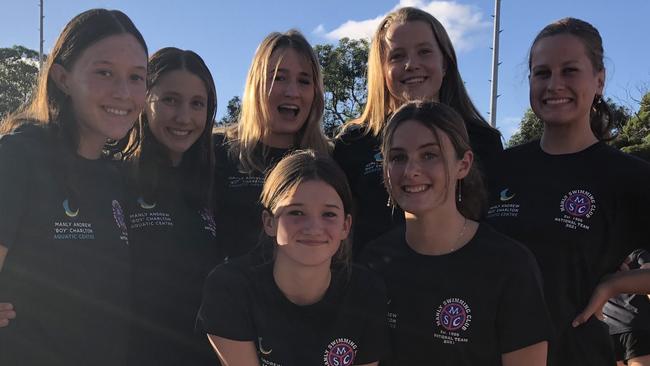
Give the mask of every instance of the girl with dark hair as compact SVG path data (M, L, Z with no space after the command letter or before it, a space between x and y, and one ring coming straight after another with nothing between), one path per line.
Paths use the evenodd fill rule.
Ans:
M614 354L606 325L591 314L598 313L609 297L628 292L650 292L650 270L620 272L601 282L606 276L614 273L629 253L636 248L648 248L650 191L650 165L608 146L604 141L611 137L612 118L602 97L605 79L602 41L599 33L590 23L574 18L566 18L546 26L533 41L529 57L530 105L544 125L542 139L507 150L489 184L491 206L488 211L488 220L499 230L522 242L534 253L541 270L546 298L557 337L549 346L549 365L615 365Z
M324 108L324 96L321 70L313 49L301 33L295 29L284 33L274 32L268 35L257 48L248 73L238 123L227 127L216 136L216 156L215 187L217 230L224 239L225 255L231 259L245 254L258 244L261 230L260 214L263 210L258 201L266 171L293 149L312 149L320 153L328 153L331 148L321 128L321 124Z
M385 291L380 280L366 270L350 265L348 236L352 220L351 213L352 198L344 174L333 160L325 155L306 150L296 152L282 159L267 175L261 195L261 201L265 208L261 216L267 239L274 248L269 260L265 250L256 251L218 267L211 273L206 283L203 301L199 315L199 322L224 364L236 366L273 365L375 365L385 354L388 342L385 324Z
M30 103L2 123L0 143L0 264L0 299L11 300L18 315L0 334L0 365L123 365L126 357L129 272L130 267L127 229L123 212L124 188L118 169L113 162L101 158L106 140L120 140L131 129L144 104L146 87L147 47L140 33L125 14L116 10L92 9L77 15L64 28L48 58Z
M480 222L485 196L480 175L473 164L473 155L462 118L450 107L437 102L409 102L396 111L384 129L382 148L385 183L392 201L403 210L406 221L405 227L399 227L368 244L361 259L384 278L388 294L388 316L392 345L392 357L386 365L546 365L546 353L550 330L538 272L533 256L522 246Z
M383 185L381 169L380 137L388 119L403 103L415 100L430 100L446 104L460 114L468 132L471 145L481 172L486 173L485 165L502 151L500 133L488 125L470 99L459 72L457 58L451 41L443 25L430 14L417 8L403 7L387 15L378 26L373 38L368 59L368 99L361 117L346 124L335 142L334 157L346 173L358 205L358 219L354 229L355 258L361 251L364 244L382 234L401 221L402 215L386 204L388 197Z
M204 280L221 258L216 240L215 225L211 207L214 164L212 129L217 104L215 87L211 73L205 63L196 53L169 47L159 50L149 60L147 81L148 89L145 108L136 127L132 131L124 155L131 166L131 193L127 206L133 264L133 298L135 309L135 330L131 338L130 363L134 365L214 365L218 362L204 334L194 332L196 315L200 305Z

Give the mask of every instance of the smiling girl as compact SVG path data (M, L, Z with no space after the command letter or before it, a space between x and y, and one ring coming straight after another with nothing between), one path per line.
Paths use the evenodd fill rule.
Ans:
M217 242L211 203L214 156L212 138L212 128L217 104L215 87L211 73L201 58L194 52L168 47L158 51L149 59L148 88L145 109L132 133L125 154L132 167L128 213L133 263L133 301L135 306L136 326L131 338L130 365L213 365L218 362L205 336L194 331L196 314L200 305L204 280L221 258Z
M129 270L129 245L123 209L123 184L118 170L112 162L102 159L102 151L107 140L118 140L126 135L144 106L146 89L147 47L140 33L126 15L116 10L95 9L79 14L67 24L49 55L30 104L2 123L0 146L0 260L0 298L12 301L18 315L0 334L0 365L123 365L126 356Z
M615 365L614 354L606 325L591 314L598 313L607 299L620 293L650 292L650 269L620 272L599 284L606 276L614 273L630 252L637 248L648 248L650 191L650 165L609 146L604 142L611 139L613 118L602 97L605 80L602 40L599 33L590 23L574 18L566 18L546 26L533 41L529 57L530 105L544 125L542 139L507 150L489 185L492 189L488 219L498 229L525 244L535 255L543 276L545 295L558 337L550 344L549 365Z
M327 157L309 150L294 153L281 160L268 174L260 199L265 208L262 214L264 230L274 249L271 259L265 259L264 250L257 251L218 267L211 273L207 281L199 317L199 321L224 364L235 366L274 365L375 365L386 354L387 338L385 326L385 293L379 280L367 271L349 264L349 243L346 239L352 222L351 211L351 194L343 173L334 161Z
M258 202L263 182L264 173L292 149L309 148L322 153L328 153L329 146L320 126L324 107L323 85L320 67L313 50L302 34L294 30L283 33L272 32L259 44L248 73L238 124L226 128L225 133L216 136L216 147L215 194L218 231L226 247L226 255L232 258L243 255L258 243L261 227L259 218L262 210Z

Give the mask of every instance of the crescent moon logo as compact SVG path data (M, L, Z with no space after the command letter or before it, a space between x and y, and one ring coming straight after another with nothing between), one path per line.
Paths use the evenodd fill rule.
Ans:
M507 191L509 191L508 187L500 192L500 200L503 202L508 201L515 197L515 194L513 193L511 194Z
M272 349L268 350L269 351L263 349L262 342L262 337L258 337L258 347L261 353L265 355L269 355L272 351Z
M383 161L383 157L381 153L382 152L379 152L374 155L374 158L376 162L381 162Z
M137 201L141 208L146 209L152 209L156 207L156 203L155 202L152 204L148 204L148 203L144 201L143 197L139 197L137 200Z
M72 211L69 204L69 200L67 199L66 198L63 202L63 207L66 215L69 217L73 218L77 216L79 212L79 210L78 207L76 211Z

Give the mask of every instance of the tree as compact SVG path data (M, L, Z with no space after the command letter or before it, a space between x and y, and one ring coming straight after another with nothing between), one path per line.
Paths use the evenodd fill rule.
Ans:
M0 120L17 109L23 104L28 101L38 76L38 52L22 46L15 45L11 48L0 48Z
M367 98L366 86L367 82L367 63L369 44L368 40L353 40L343 37L336 46L328 44L315 46L314 49L318 57L323 73L325 92L324 131L331 137L339 126L349 120L358 117L364 109Z
M650 161L650 92L645 94L640 103L639 110L622 129L618 141L621 146L622 151L638 156L646 160Z
M241 99L237 96L233 96L228 102L226 115L221 118L217 123L217 125L223 126L237 123L238 121L241 110Z

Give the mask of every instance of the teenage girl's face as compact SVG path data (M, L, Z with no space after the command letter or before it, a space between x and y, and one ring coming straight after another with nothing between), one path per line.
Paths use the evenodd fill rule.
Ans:
M531 50L530 93L530 100L531 106L536 115L548 126L556 126L574 124L582 124L589 129L589 119L591 107L596 94L602 94L605 74L604 70L595 71L583 43L576 36L563 34L543 38L538 41Z
M156 140L166 148L174 165L180 163L183 155L199 138L205 128L207 117L207 90L202 80L196 75L185 70L175 70L162 75L155 85L151 88L145 109L150 129Z
M435 211L455 210L455 192L456 180L464 178L467 174L471 165L473 157L471 151L466 152L462 160L457 159L451 142L444 132L437 130L441 140L437 140L432 131L417 120L409 120L404 122L395 130L388 154L388 163L386 171L386 178L393 200L408 214L416 216L422 216Z
M269 61L268 84L270 88L268 101L270 114L266 144L275 147L289 147L293 142L294 135L303 127L311 110L315 92L314 79L311 65L307 58L291 48L276 50ZM275 66L278 65L276 74Z
M99 152L107 139L117 140L125 136L136 120L145 105L147 54L135 37L129 34L121 34L107 37L93 44L84 50L68 71L60 65L53 65L51 75L60 89L70 97L75 117L78 124L80 140L80 151L89 146L91 150L99 147Z
M264 225L266 233L270 236L275 237L278 245L277 256L288 261L300 266L311 266L328 265L340 246L342 241L347 237L351 226L351 217L344 212L342 200L334 188L322 181L315 180L300 183L293 195L280 201L273 217L268 214L264 215Z
M391 96L399 105L405 102L419 99L439 101L439 93L445 72L444 57L430 25L422 21L412 21L404 23L394 23L388 29L385 36L386 52L384 60L384 66L385 83Z

